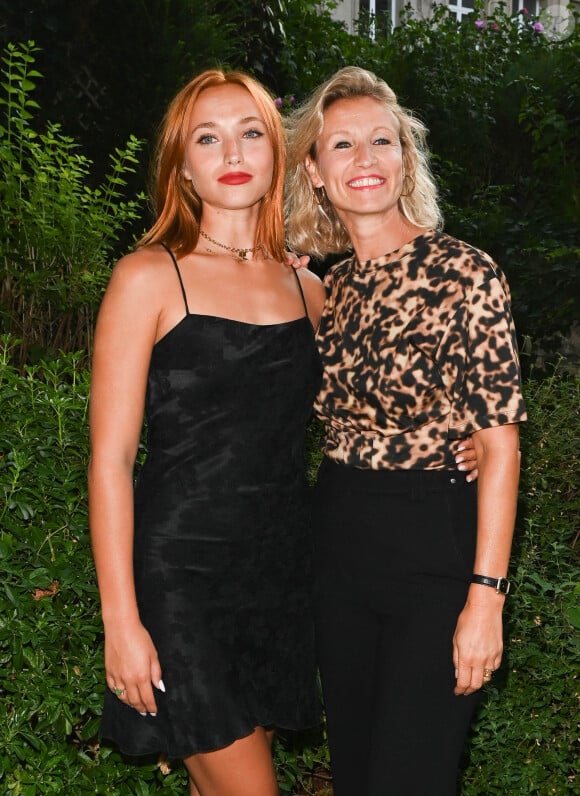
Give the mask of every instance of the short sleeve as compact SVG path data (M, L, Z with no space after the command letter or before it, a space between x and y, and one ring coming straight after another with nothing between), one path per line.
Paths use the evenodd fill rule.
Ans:
M471 288L466 295L465 301L455 320L457 332L462 327L460 334L464 342L464 359L457 372L449 421L449 438L460 438L480 429L523 421L527 417L522 393L520 368L515 330L510 308L509 289L503 275L498 271L481 283Z

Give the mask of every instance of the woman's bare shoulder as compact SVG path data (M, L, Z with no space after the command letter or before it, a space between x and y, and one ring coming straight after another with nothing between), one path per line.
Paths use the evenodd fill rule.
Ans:
M114 268L114 272L118 271L129 277L137 278L141 276L150 276L158 272L162 272L166 270L168 265L171 265L170 256L165 248L160 245L151 245L138 248L123 256L116 264Z
M123 256L116 264L113 269L110 285L111 289L126 289L151 294L156 294L169 276L170 277L175 273L167 252L161 245L153 245L137 249Z

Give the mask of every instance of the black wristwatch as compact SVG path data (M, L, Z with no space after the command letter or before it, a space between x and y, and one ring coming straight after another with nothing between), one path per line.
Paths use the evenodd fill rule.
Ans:
M474 574L471 579L472 583L488 586L494 588L498 594L500 593L506 595L509 593L511 585L510 581L504 577L495 578Z

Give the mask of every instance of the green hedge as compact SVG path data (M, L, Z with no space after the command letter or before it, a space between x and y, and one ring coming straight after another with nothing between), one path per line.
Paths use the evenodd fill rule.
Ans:
M577 478L579 442L580 380L560 377L556 374L545 380L527 382L525 389L530 421L522 427L522 472L519 513L511 569L514 590L507 602L507 639L504 665L488 689L488 698L475 725L469 749L469 767L464 778L462 796L493 796L501 794L562 795L572 793L578 788L577 773L580 769L576 742L580 685L580 582L578 537L580 525L580 503Z
M126 763L113 749L100 746L97 736L103 687L102 633L88 533L86 493L88 373L73 354L20 371L10 364L13 341L3 338L0 355L0 792L28 796L55 794L184 794L185 778L180 765L171 770L161 761L145 761L137 767ZM469 745L469 766L464 777L463 796L490 796L494 794L565 794L572 791L577 764L573 746L578 694L580 597L576 540L579 503L574 475L577 464L579 381L557 376L525 385L531 421L522 429L523 471L517 540L511 572L516 587L510 600L506 662L491 686ZM289 793L316 793L309 774L327 763L327 751L318 734L303 739L284 739L275 752L282 789ZM312 465L317 457L314 428L310 435Z

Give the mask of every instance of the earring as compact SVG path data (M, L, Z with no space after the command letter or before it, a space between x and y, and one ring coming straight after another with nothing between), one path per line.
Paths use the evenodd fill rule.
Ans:
M313 192L315 202L320 206L326 199L326 192L324 186L314 187Z
M411 188L406 193L402 191L399 198L408 197L413 193L415 189L415 178L411 175L405 174L403 178L403 190L404 188L406 179L411 180L412 184Z

